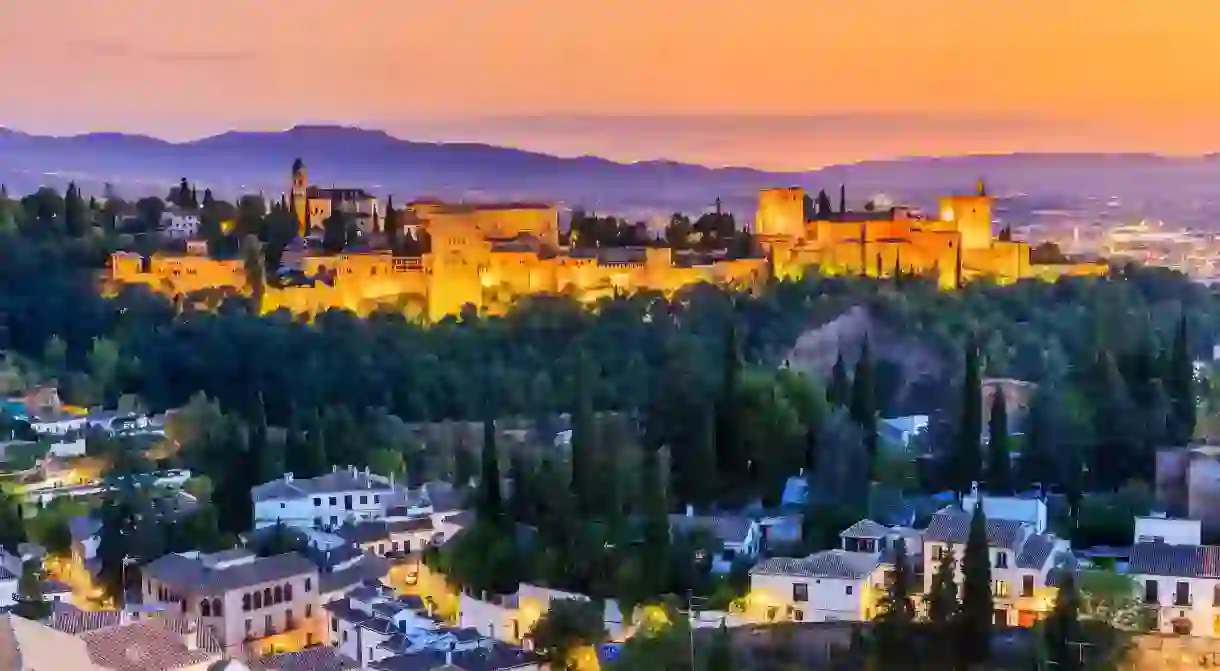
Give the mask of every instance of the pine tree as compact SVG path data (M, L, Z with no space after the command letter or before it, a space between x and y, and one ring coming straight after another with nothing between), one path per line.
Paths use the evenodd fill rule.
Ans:
M948 632L950 626L954 621L960 608L958 593L958 586L955 580L956 566L956 561L950 545L950 551L938 564L932 579L928 596L927 618L930 624L940 632Z
M875 395L873 364L869 342L867 338L862 343L853 378L850 405L850 416L861 428L868 455L870 466L875 462L878 448L877 415Z
M1168 382L1166 386L1172 403L1172 437L1175 443L1181 445L1190 441L1194 436L1196 417L1196 406L1193 359L1190 354L1187 314L1183 313L1180 318L1172 350Z
M1043 642L1048 660L1056 664L1055 669L1069 671L1081 668L1079 656L1070 643L1081 641L1079 614L1081 597L1076 586L1076 579L1074 567L1070 567L1063 572L1054 607L1044 624L1043 630L1044 638Z
M501 491L501 480L498 453L496 443L494 414L487 412L483 422L483 444L480 468L479 493L477 512L479 521L494 525L503 523L503 503Z
M1012 493L1013 489L1010 449L1011 442L1008 427L1008 419L1004 394L998 388L994 394L988 425L989 436L986 481L988 491L994 494Z
M987 521L980 496L976 501L972 514L962 564L963 583L961 608L957 622L957 647L960 662L966 666L984 663L989 655L994 613L991 582L991 565L986 532Z
M955 473L955 489L962 494L970 491L973 482L981 480L982 470L982 459L980 442L982 430L982 400L978 350L975 344L969 343L965 355L965 366L961 406L961 421L958 428L956 449L952 467Z
M882 659L893 660L908 660L915 651L911 637L915 611L911 595L913 588L913 578L904 540L900 538L895 545L894 566L886 592L880 604L879 613L876 619L876 634Z
M829 403L845 406L848 404L851 394L851 384L846 369L846 365L840 350L833 366L831 376L831 383L827 390L827 395Z

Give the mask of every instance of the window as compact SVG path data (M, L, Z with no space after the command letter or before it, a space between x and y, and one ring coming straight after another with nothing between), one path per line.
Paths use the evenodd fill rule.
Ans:
M282 502L279 504L281 509L285 509L287 504Z
M223 616L223 610L222 601L218 598L214 598L212 601L212 608L213 616L218 617Z
M247 618L245 621L245 632L248 637L252 632L252 620Z
M323 518L321 517L315 517L314 520L314 524L315 528L321 528L323 525Z
M1157 581L1153 580L1146 580L1144 588L1144 599L1145 603L1159 603L1158 586Z
M798 621L803 621L804 617L803 609L793 609L793 620Z
M276 586L273 593L274 595L274 603L279 604L283 602L283 590L282 586Z
M998 551L996 557L996 568L1008 568L1008 553L1004 551Z
M286 583L284 586L284 596L285 600L291 601L293 598L293 589L291 583Z
M952 556L951 546L937 546L936 553L936 559L939 561L944 561L951 558Z
M1008 596L1009 590L1008 582L1003 580L995 580L993 586L993 594L997 597L1004 598Z
M793 583L793 602L806 602L809 600L808 595L808 583Z
M374 495L374 504L380 504L380 495Z
M359 501L361 505L367 505L367 495L361 495L360 497L360 501Z
M332 616L331 621L331 628L332 632L338 632L338 619Z
M1026 597L1032 597L1034 592L1034 576L1030 575L1026 575L1022 577L1022 587L1021 596Z
M337 505L337 497L329 497L329 506L333 506Z
M1220 583L1214 589L1213 606L1220 606Z
M1190 591L1189 583L1185 581L1178 581L1176 585L1174 603L1175 606L1187 606L1191 604Z
M202 617L211 617L211 612L210 601L206 598L201 601L200 606L200 613Z
M399 549L399 544L397 541L393 541L395 542L392 542L392 551L397 552Z
M849 585L845 587L845 594L848 595L852 595L853 593L853 586Z
M295 628L295 624L293 611L289 608L285 613L285 625L286 629L291 629Z
M269 614L264 616L264 634L271 634L274 630L274 626L272 616Z
M253 594L253 609L262 609L262 596L261 592L255 591Z
M774 621L778 612L778 608L774 606L767 607L766 615L767 621Z
M331 516L330 521L330 525L333 527L338 525L338 517L336 516Z
M346 630L342 632L342 643L346 643L348 639L348 633Z
M266 587L263 592L263 599L264 605L271 605L273 602L273 593L271 587Z
M305 609L305 617L307 618L311 618L312 616L312 604L306 604Z
M307 577L305 580L304 585L304 590L307 592L311 591L311 578Z
M382 555L386 554L385 553L385 544L383 543L379 543L378 548L378 553Z
M247 611L251 610L251 595L248 593L242 595L242 607L243 611Z

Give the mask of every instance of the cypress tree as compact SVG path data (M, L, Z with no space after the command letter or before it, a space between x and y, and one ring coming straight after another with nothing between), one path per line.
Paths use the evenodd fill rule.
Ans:
M953 462L957 490L961 495L969 492L973 482L980 480L982 472L981 455L982 410L981 381L979 366L979 353L976 345L970 341L965 352L965 366L961 406L961 419L958 430L956 450Z
M876 620L876 633L882 658L892 660L907 660L914 651L911 638L911 626L915 618L915 610L911 595L913 588L913 581L904 540L900 538L895 545L894 568L890 581L880 605L880 612Z
M1166 386L1172 403L1172 436L1175 444L1185 444L1194 437L1196 415L1196 408L1193 359L1190 354L1187 315L1183 313L1180 318L1174 341L1170 365L1169 380Z
M398 212L394 207L393 198L391 194L387 201L387 210L383 226L386 236L388 245L392 249L397 249L401 241L402 223Z
M667 478L662 464L661 451L650 447L644 447L641 466L642 480L641 492L642 530L641 561L645 569L644 574L652 581L654 594L659 594L667 588L669 579L669 549L671 538L668 519L669 503L666 487Z
M494 415L489 411L485 415L483 423L483 444L481 457L478 506L477 510L479 521L498 526L503 520L503 503L501 491L501 481L497 448L496 443Z
M737 327L731 321L727 327L723 356L721 390L716 402L716 421L715 442L719 479L721 483L739 482L748 467L747 460L742 453L743 448L737 403L740 397L740 386L741 366Z
M713 635L708 655L706 667L707 671L733 671L736 667L734 659L730 634L723 620L720 626Z
M1054 607L1046 620L1043 631L1045 648L1048 660L1056 664L1055 668L1069 671L1081 668L1079 656L1072 647L1072 643L1080 641L1080 627L1079 614L1081 597L1076 586L1075 566L1069 566L1063 572Z
M985 662L989 655L994 612L991 583L991 566L986 531L987 522L980 496L976 501L971 517L968 535L962 562L962 602L957 624L958 637L956 643L962 668Z
M1013 489L1008 422L1005 398L1001 390L997 389L993 397L988 426L989 441L986 480L988 491L995 494L1010 493Z
M929 623L940 633L947 633L955 618L960 607L958 595L958 587L955 581L956 561L951 551L944 560L940 560L933 576L928 595L928 607L927 611Z
M850 391L851 387L846 369L846 365L840 350L831 372L831 383L827 390L827 395L829 403L846 406L849 401L851 395Z
M875 461L878 447L877 418L873 364L869 342L867 336L862 343L853 378L849 411L852 418L862 429L865 446L868 452L870 467Z

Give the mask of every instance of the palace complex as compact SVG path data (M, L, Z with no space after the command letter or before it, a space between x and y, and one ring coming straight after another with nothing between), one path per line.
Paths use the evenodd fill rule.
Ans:
M314 251L308 243L316 234L301 238L285 252L281 277L293 279L268 282L263 294L263 309L315 314L333 308L346 308L365 315L384 305L435 320L459 313L467 305L495 314L507 310L517 297L533 294L566 294L587 302L616 294L648 289L668 293L700 281L747 289L771 277L798 278L812 265L824 273L892 277L895 273L933 275L945 289L982 276L1003 284L1034 277L1050 279L1066 274L1104 274L1105 264L1031 265L1029 244L992 234L992 200L981 183L975 194L942 198L937 218L923 218L903 207L849 212L841 189L839 208L833 208L824 194L812 201L800 187L762 190L752 231L760 254L734 259L727 253L699 253L660 246L599 248L566 247L561 244L558 207L551 204L526 203L456 204L424 199L407 204L403 214L412 233L429 241L428 250L417 256L397 256L387 249L347 249L338 255ZM126 284L143 284L168 295L189 296L219 290L249 292L246 270L241 259L212 259L189 242L187 253L160 252L149 257L123 252L113 255L105 284L111 292ZM309 186L303 163L293 165L291 206L304 234L317 229L336 207L341 208L369 239L381 232L384 220L373 197L359 189L321 189Z

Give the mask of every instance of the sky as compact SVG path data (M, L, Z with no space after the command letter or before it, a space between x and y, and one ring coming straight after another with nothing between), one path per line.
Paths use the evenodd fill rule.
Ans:
M1189 155L1220 150L1220 4L1214 0L352 0L210 0L198 4L159 0L0 0L0 125L43 135L122 130L182 141L231 129L272 130L303 123L340 123L383 129L405 139L486 141L567 155L595 154L623 160L667 158L717 165L741 164L790 169L893 156L1030 151L1149 151Z

